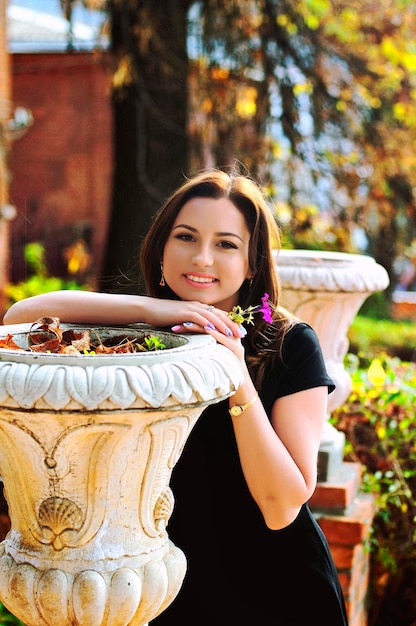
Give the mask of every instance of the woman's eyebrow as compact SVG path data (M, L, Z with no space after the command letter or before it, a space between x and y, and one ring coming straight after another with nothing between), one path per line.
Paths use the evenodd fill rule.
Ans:
M241 236L237 234L232 232L216 232L215 234L216 236L225 237L231 236L239 239L243 242L244 241ZM184 228L189 230L192 232L197 233L198 231L197 229L186 224L176 224L172 229L172 231L179 228Z
M243 242L244 241L238 234L230 232L217 232L216 235L222 237L229 237L227 236L235 237L239 239Z
M185 228L193 232L198 232L197 229L190 226L186 224L178 224L174 226L173 225L172 230L174 230L180 228Z

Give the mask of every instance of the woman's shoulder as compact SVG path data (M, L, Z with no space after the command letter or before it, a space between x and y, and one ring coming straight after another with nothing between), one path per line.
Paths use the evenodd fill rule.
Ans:
M328 376L319 339L315 330L307 323L301 320L293 320L286 329L282 345L281 357L270 370L266 381L273 386L277 395L284 395L312 387L326 385L331 392L334 388L333 380Z
M275 327L276 331L276 337L281 344L284 350L289 344L300 343L305 343L319 346L319 339L317 334L311 325L301 319L296 317L285 311L284 313Z
M287 331L283 339L288 342L295 341L302 341L306 339L312 342L319 342L318 336L315 330L305 321L294 318L288 322Z
M282 349L281 354L283 363L292 367L302 367L302 365L312 361L319 362L320 367L324 366L324 362L320 340L315 330L308 323L301 321L295 321L286 331L282 340Z

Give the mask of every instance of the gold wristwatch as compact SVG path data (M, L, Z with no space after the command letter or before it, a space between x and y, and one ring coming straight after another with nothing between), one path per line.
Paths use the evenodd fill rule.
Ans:
M236 404L229 408L229 412L231 416L235 417L239 416L249 407L256 401L258 397L258 393L256 392L255 396L245 404L241 405Z

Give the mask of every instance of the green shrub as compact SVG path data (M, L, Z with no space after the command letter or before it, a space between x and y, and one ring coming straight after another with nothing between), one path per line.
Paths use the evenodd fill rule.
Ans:
M373 319L383 319L381 320L391 319L391 306L390 297L387 291L382 291L371 294L364 302L359 311L359 315L372 318Z
M372 360L369 367L363 365L357 355L351 355L345 360L353 382L352 392L344 404L332 413L331 422L346 435L345 460L362 463L363 469L362 489L375 495L377 510L374 520L369 545L371 551L370 592L372 624L376 625L381 609L393 601L394 611L408 609L409 615L416 615L416 437L416 363L405 362L387 355L380 355ZM413 624L408 621L393 621L397 624ZM402 592L402 601L397 601ZM409 596L409 585L413 587Z
M8 306L16 302L25 298L43 293L66 289L87 289L87 287L82 285L75 280L67 280L63 278L49 275L47 269L45 257L45 250L42 244L38 242L31 242L25 246L24 253L25 260L28 267L29 275L27 279L18 283L10 284L5 287L5 292L8 302Z
M367 355L374 357L380 354L388 354L391 356L396 356L405 361L416 361L416 324L409 321L394 321L386 319L377 319L365 316L360 314L356 316L348 332L348 338L350 345L350 352L354 353L360 356Z
M58 277L43 277L35 275L30 277L25 281L19 283L6 285L5 291L9 305L10 305L19 300L25 299L25 298L43 293L66 289L80 289L80 285L74 281L67 281Z

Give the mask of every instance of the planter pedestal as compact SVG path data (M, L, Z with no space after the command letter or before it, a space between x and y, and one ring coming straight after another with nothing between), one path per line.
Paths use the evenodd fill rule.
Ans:
M349 396L351 389L351 379L344 367L343 361L349 346L347 335L348 329L362 304L371 294L385 289L389 284L388 274L384 268L375 262L373 258L363 255L321 251L301 250L281 250L276 257L276 263L282 287L282 304L314 328L319 338L328 372L336 384L336 390L328 397L328 409L329 413L342 404ZM335 476L341 467L345 440L344 435L327 422L322 437L319 456L319 480L324 481Z
M231 395L242 382L241 368L235 355L206 335L178 335L151 329L171 349L155 352L100 356L79 356L0 350L0 474L3 479L12 527L0 547L0 601L28 626L143 626L166 608L180 589L186 569L185 555L167 538L166 525L173 509L174 497L169 486L171 472L180 455L190 431L204 408ZM11 333L24 346L30 325L1 326L1 337ZM125 329L98 329L100 334L144 333L150 331L146 325L136 325ZM83 328L63 324L63 328Z

